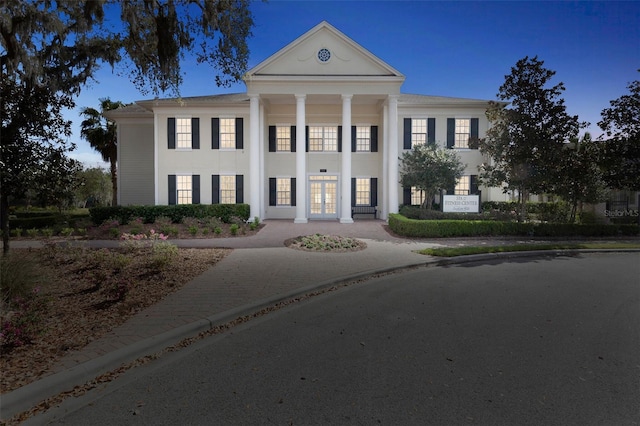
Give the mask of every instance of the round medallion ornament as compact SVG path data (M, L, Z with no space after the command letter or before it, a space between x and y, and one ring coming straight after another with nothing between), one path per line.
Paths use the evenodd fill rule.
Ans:
M319 50L317 55L320 62L325 62L325 63L329 61L331 57L331 53L328 49L324 48L323 48Z

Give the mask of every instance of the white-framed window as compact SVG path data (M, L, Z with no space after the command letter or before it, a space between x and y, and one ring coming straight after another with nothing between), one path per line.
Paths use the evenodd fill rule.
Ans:
M371 126L356 126L356 152L370 152L371 148Z
M276 178L276 206L291 206L291 178L287 177L288 178Z
M309 152L337 152L338 142L338 126L309 126Z
M454 191L455 196L456 195L469 195L470 191L471 179L472 178L468 175L461 177L456 184Z
M371 191L370 178L356 178L356 183L355 202L357 206L369 206L371 202Z
M181 149L188 149L192 148L192 122L191 118L176 118L176 148Z
M425 199L425 191L421 190L416 187L411 187L411 205L422 205Z
M291 152L291 126L276 126L276 152Z
M236 120L233 118L220 118L219 137L220 135L220 149L236 149L236 130L235 126Z
M193 195L192 192L192 175L176 175L176 196L177 204L192 204Z
M236 175L220 175L220 203L225 204L236 204Z
M411 144L412 148L417 145L423 145L427 143L427 119L423 118L418 119L411 119Z
M471 125L471 120L467 118L468 119L455 119L455 131L454 148L469 148L469 139L471 135L470 129Z

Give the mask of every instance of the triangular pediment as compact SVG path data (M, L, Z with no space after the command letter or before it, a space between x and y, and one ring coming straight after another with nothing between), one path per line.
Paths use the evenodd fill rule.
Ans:
M319 24L288 45L247 72L247 78L271 77L308 76L363 77L387 77L404 79L403 75L355 42L325 21Z

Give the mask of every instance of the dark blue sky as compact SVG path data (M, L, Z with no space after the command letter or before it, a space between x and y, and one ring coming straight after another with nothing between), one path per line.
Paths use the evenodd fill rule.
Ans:
M458 1L442 2L420 1L272 1L266 3L258 2L252 3L255 25L249 44L251 53L249 67L253 67L322 21L326 21L406 76L401 92L495 100L498 89L517 61L526 56L538 56L549 69L556 71L552 84L564 82L566 89L563 96L569 113L591 123L588 129L595 137L601 133L597 126L602 109L609 106L609 101L628 93L627 84L640 77L640 2L584 2L508 1L494 2ZM76 111L85 106L97 107L99 98L106 97L126 103L150 97L139 93L126 77L115 76L107 66L97 77L98 82L85 89L78 100L78 109L67 116L74 121L74 142L79 143L75 156L89 166L100 164L99 155L80 140L78 127L81 120ZM198 65L188 58L184 65L185 76L181 94L187 96L246 91L243 83L227 89L216 88L208 65Z

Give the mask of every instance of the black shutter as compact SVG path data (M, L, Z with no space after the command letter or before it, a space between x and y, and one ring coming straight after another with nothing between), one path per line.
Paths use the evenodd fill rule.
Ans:
M176 123L175 118L168 118L167 123L168 148L169 149L175 149L176 147Z
M237 118L235 119L236 145L236 149L243 149L243 118Z
M453 148L455 144L455 119L453 118L447 118L447 148Z
M192 175L192 204L200 204L200 175Z
M338 126L338 136L337 134L338 140L338 144L337 142L338 148L338 152L342 152L342 126Z
M276 206L277 204L277 179L275 178L269 178L269 206Z
M200 149L200 143L199 122L199 118L192 118L191 120L192 132L192 149Z
M477 194L479 190L478 183L478 176L476 175L471 175L470 178L470 195Z
M403 187L403 205L411 206L411 188Z
M356 205L356 178L351 178L351 205L352 207Z
M276 126L269 126L268 131L268 147L269 152L276 152Z
M406 149L410 149L412 148L411 137L411 128L412 122L411 118L404 118L404 129L403 127L404 141L403 148Z
M378 202L377 197L377 193L378 179L376 178L371 178L370 181L370 205L373 206L377 206Z
M291 126L290 133L291 146L290 151L292 152L296 152L296 142L297 138L296 131L296 126Z
M351 129L351 152L356 152L357 148L357 128L356 126L352 126Z
M378 152L378 126L371 126L370 133L371 141L370 139L370 144L371 152Z
M220 202L220 192L219 188L220 184L220 176L218 175L212 175L212 204L219 204Z
M220 147L219 130L219 118L212 118L211 121L211 129L212 135L211 133L212 140L211 138L212 144L212 149L219 149Z
M306 152L309 152L309 126L305 126L305 148Z
M435 139L435 118L428 118L427 125L427 143L430 144L435 144L436 140Z
M244 193L243 180L243 175L236 175L236 204L240 204L244 202L243 193Z
M477 118L471 118L470 123L470 139L476 142L474 148L478 149L477 142L479 138L479 119Z
M296 206L296 178L291 178L291 206Z
M177 192L176 175L169 175L168 178L168 204L171 205L175 205L177 202Z

